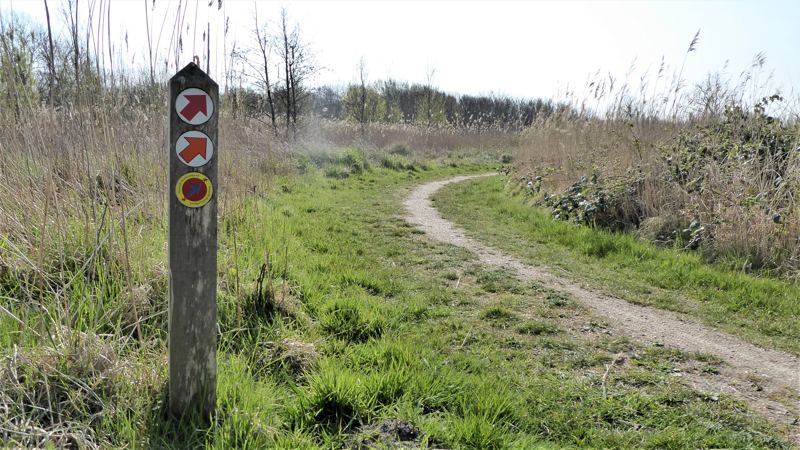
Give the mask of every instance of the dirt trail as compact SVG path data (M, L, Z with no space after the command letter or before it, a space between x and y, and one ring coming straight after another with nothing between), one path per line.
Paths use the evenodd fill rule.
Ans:
M800 426L798 422L800 382L800 359L788 354L758 347L729 334L712 329L686 317L672 312L637 305L580 287L575 282L552 274L546 268L529 265L469 237L463 231L441 217L431 203L429 197L445 185L492 175L487 174L475 176L461 176L417 186L406 201L407 220L424 231L430 238L465 248L477 254L483 263L515 270L521 279L538 281L549 287L569 293L595 314L604 318L614 331L646 344L658 344L686 351L700 352L716 356L726 363L717 375L686 374L685 379L691 386L703 390L729 393L743 399L755 410L775 423L787 427L795 444L800 444Z

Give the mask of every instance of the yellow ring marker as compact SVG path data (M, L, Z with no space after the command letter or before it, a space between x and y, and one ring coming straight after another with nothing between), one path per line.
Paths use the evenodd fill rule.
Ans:
M191 208L198 208L203 206L209 202L213 194L213 186L209 178L203 174L198 172L189 172L180 177L176 185L175 190L176 196L180 203Z

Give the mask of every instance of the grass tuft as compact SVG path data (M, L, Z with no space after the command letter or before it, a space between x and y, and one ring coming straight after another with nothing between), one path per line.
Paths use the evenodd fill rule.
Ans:
M370 307L368 302L362 302L355 299L349 298L335 300L328 305L321 318L321 327L323 331L333 337L352 342L363 342L371 338L377 338L384 332L385 321Z
M529 321L515 328L516 333L530 335L539 335L556 334L561 332L560 328L556 325L550 322L544 321Z
M481 311L480 316L481 318L485 319L501 321L507 321L516 318L516 316L513 312L502 306L498 305L493 305L488 307L487 307Z

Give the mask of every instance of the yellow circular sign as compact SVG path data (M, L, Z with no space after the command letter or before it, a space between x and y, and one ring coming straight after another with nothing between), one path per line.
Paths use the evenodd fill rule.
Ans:
M203 206L209 202L213 194L213 186L209 178L203 174L198 172L189 172L180 177L176 185L175 192L178 199L183 205L193 208L198 208Z

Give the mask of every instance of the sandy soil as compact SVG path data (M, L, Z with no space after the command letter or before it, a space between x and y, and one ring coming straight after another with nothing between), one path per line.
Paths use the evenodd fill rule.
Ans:
M547 268L529 265L496 249L487 246L467 236L464 231L442 218L432 205L428 197L445 185L494 174L476 176L461 176L417 186L406 201L407 220L424 231L429 238L465 248L475 253L484 264L503 267L515 271L520 279L537 281L547 286L570 294L597 315L602 316L614 332L628 336L641 343L662 345L686 351L700 352L716 356L725 362L718 374L680 373L688 385L700 390L734 395L748 403L752 409L788 431L793 442L800 447L800 359L792 355L756 346L729 334L710 328L682 315L658 309L631 304L624 300L598 293L578 285L573 281L554 275Z

